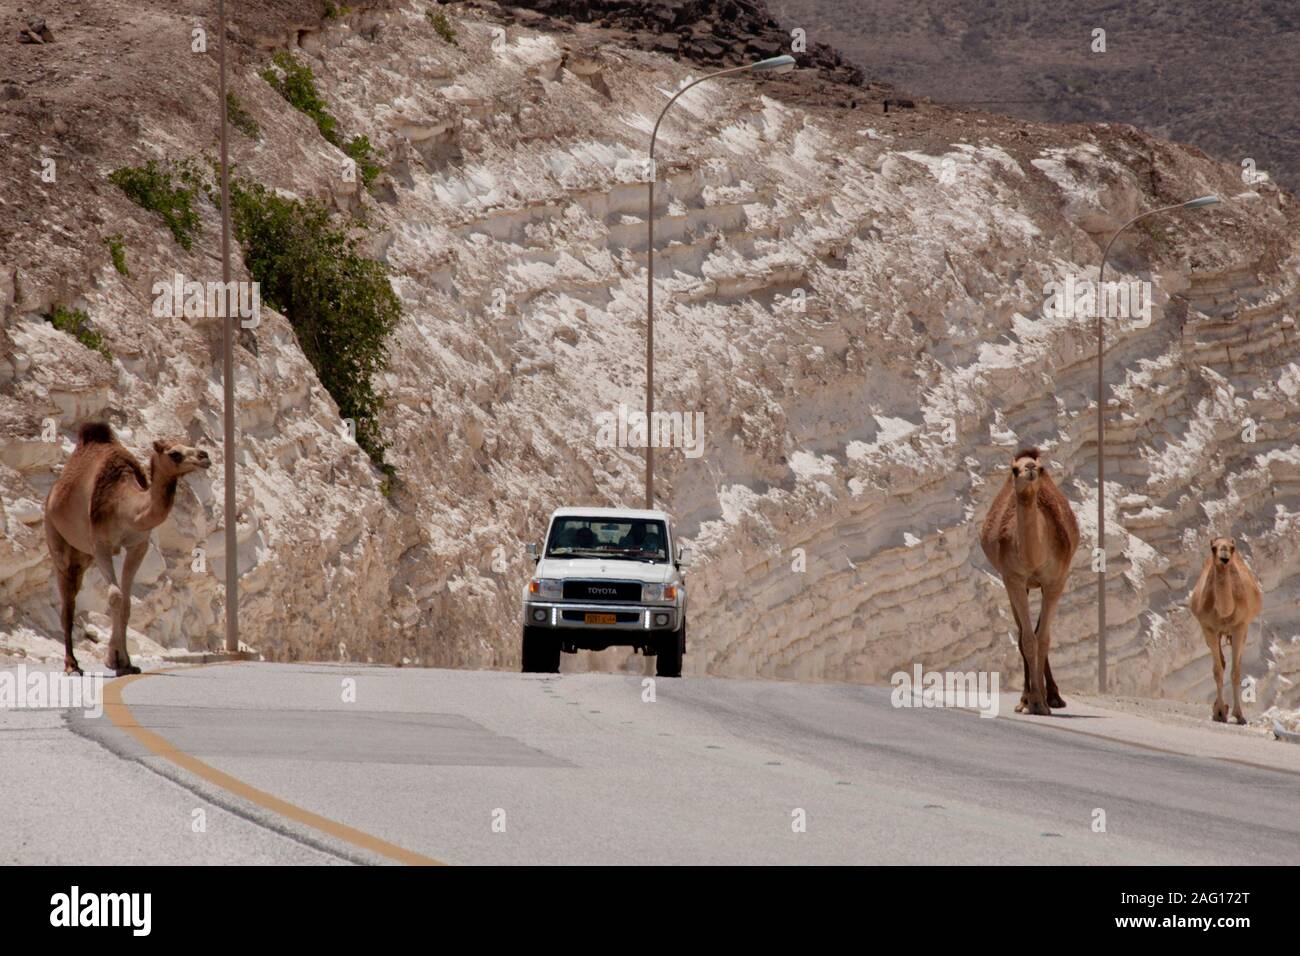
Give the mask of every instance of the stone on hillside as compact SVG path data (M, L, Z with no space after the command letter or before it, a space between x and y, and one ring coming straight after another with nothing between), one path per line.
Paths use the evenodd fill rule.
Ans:
M27 19L25 27L18 30L18 42L32 44L42 44L54 42L54 36L43 18L33 17Z

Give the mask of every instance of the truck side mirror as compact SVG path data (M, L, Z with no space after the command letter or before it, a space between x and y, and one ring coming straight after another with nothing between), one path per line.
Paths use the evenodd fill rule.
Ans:
M526 545L526 549L528 556L536 562L539 556L538 547L536 543L531 542Z
M677 563L681 567L686 567L690 565L692 558L692 551L690 548L679 546L678 551Z

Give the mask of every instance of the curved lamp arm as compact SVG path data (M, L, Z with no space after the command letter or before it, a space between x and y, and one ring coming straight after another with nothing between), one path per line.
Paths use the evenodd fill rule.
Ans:
M748 64L726 69L702 76L682 87L672 96L661 111L653 129L649 147L649 157L653 166L653 160L655 144L659 127L666 114L675 102L685 93L701 83L711 79L752 69L752 65Z
M645 487L646 509L654 508L652 423L653 405L653 312L654 290L654 190L656 175L654 164L654 151L659 128L667 112L684 93L701 83L711 79L744 71L785 73L793 69L796 62L793 56L786 54L739 66L725 69L704 75L682 87L669 100L661 111L653 128L649 146L647 229L647 324L646 347L646 472Z

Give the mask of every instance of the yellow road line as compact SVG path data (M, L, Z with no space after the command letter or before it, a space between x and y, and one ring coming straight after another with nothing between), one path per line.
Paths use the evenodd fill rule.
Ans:
M272 812L327 834L335 838L397 862L410 865L444 865L439 861L411 851L349 826L314 813L257 788L182 751L159 735L139 725L122 696L124 688L133 682L153 675L180 669L167 669L110 680L105 683L103 694L104 709L115 726L131 735L154 755L165 759L188 772L241 798Z

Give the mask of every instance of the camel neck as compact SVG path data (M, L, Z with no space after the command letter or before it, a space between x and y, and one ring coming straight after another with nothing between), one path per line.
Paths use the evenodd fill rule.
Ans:
M1027 565L1032 568L1040 567L1045 558L1042 537L1042 516L1037 501L1036 490L1025 494L1016 493L1016 525L1017 549Z
M148 505L136 521L136 530L145 531L155 528L165 520L173 507L178 479L176 475L159 478L155 467L151 467L151 478L148 493Z
M1222 618L1232 617L1235 612L1235 600L1233 592L1231 576L1232 572L1231 565L1225 566L1216 563L1213 586L1215 606L1215 612Z

